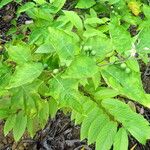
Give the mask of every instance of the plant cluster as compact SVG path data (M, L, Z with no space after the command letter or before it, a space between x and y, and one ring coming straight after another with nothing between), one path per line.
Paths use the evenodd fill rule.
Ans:
M142 60L146 65L149 61L148 55L150 52L150 7L148 1L144 0L72 0L67 2L64 0L52 0L49 2L45 0L34 0L21 5L21 0L14 0L20 5L17 11L17 18L21 14L25 12L31 19L21 26L17 27L15 19L12 21L13 27L6 33L12 36L12 40L4 45L3 53L0 57L0 119L5 120L4 133L6 135L13 129L14 140L18 141L26 130L32 138L37 131L45 126L49 118L54 116L59 109L71 111L71 119L75 121L75 124L81 124L81 140L87 138L89 144L95 143L97 150L108 150L113 146L114 150L128 150L128 135L131 135L144 145L150 137L150 130L149 123L142 115L138 114L133 106L133 101L146 107L150 108L150 95L145 93L141 80L141 75L138 60ZM0 7L1 8L13 0L1 0ZM131 34L129 28L136 27L137 35Z

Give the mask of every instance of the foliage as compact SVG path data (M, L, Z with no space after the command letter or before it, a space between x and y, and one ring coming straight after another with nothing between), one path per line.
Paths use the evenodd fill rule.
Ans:
M134 136L140 143L145 144L150 137L150 131L149 122L140 115L129 105L128 101L133 101L146 107L150 108L150 95L145 93L142 83L138 60L142 60L146 65L149 61L148 54L150 51L149 34L150 36L150 8L146 1L98 0L78 0L80 1L73 0L69 2L71 9L67 10L65 4L68 3L64 0L55 0L48 2L45 0L35 0L32 2L28 2L22 5L20 1L15 1L21 4L17 11L17 17L22 13L26 13L32 20L26 21L24 25L17 27L15 21L12 22L13 26L8 33L12 36L12 40L4 45L5 51L0 57L0 119L5 120L4 132L6 136L13 129L14 138L17 142L27 130L32 138L38 130L44 127L47 122L49 117L54 117L57 111L66 108L71 109L71 119L75 121L75 124L81 124L81 140L88 138L88 144L96 143L96 150L108 150L113 146L114 150L128 150L128 134ZM138 33L134 36L128 31L131 26L136 26ZM1 7L12 1L2 1L0 3ZM19 31L18 35L14 29Z

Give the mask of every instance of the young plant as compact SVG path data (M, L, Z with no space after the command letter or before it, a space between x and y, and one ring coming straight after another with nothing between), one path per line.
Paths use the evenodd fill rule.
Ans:
M31 31L20 40L18 36L12 36L13 40L5 44L5 54L1 55L0 72L0 119L5 120L4 130L5 136L13 129L14 139L18 141L26 130L32 138L37 131L45 126L49 118L55 116L57 110L65 108L71 108L71 118L77 124L81 124L81 140L86 138L89 144L95 143L97 150L109 150L113 146L114 150L128 150L128 135L131 135L144 145L150 137L150 131L149 122L143 116L139 114L126 102L131 100L144 106L150 108L150 95L145 93L141 80L141 75L138 62L134 54L138 53L140 59L147 63L149 61L148 56L150 45L148 38L150 33L149 22L150 17L149 15L150 9L146 3L125 1L119 0L104 1L86 0L72 1L71 4L75 5L78 11L66 10L62 10L66 0L53 0L50 4L45 0L34 0L34 6L30 1L18 8L18 15L25 11L33 21L33 23L21 26ZM139 32L136 36L132 36L128 30L131 25L139 26ZM141 12L145 15L144 19L139 18ZM25 43L23 39L27 39Z

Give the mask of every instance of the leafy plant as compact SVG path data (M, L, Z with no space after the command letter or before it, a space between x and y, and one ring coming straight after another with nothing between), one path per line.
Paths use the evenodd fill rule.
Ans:
M81 124L81 140L88 138L88 144L96 143L96 150L108 150L113 146L114 150L128 150L128 135L135 137L140 143L145 144L150 137L150 131L149 122L140 115L127 102L131 100L144 106L150 108L150 95L145 93L141 80L141 75L136 54L138 54L140 59L146 64L149 62L148 54L150 50L148 37L150 33L149 22L149 15L150 9L146 2L139 1L103 0L102 1L88 0L71 1L70 3L78 11L68 10L63 10L66 0L54 0L49 3L45 0L34 0L34 2L28 2L18 8L17 14L25 12L30 16L31 20L18 28L22 30L18 36L13 32L8 32L12 34L12 41L6 43L4 47L6 49L4 54L0 56L1 61L0 64L0 119L6 120L4 128L4 132L6 136L12 129L16 142L20 139L25 131L27 130L31 137L34 137L36 131L44 127L48 120L49 116L54 117L58 109L71 108L71 119L75 121L75 124ZM132 36L128 30L131 25L137 26L138 35ZM140 13L145 15L144 19L140 17ZM1 1L0 6L5 5ZM31 34L25 34L28 30Z

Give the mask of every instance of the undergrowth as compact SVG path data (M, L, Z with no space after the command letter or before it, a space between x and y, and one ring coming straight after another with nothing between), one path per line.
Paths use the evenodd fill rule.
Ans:
M12 40L5 43L5 45L1 45L3 52L0 56L0 119L5 120L4 133L6 136L12 129L15 141L19 141L26 130L32 138L38 130L44 128L49 118L53 118L58 110L66 109L72 113L71 118L75 123L81 125L81 140L88 139L88 144L96 143L96 150L108 150L113 146L114 150L128 150L128 135L131 135L141 143L145 144L150 137L150 131L149 122L141 115L136 112L134 101L146 107L150 108L150 95L145 93L141 80L141 75L139 67L139 60L143 61L147 65L149 62L148 54L150 51L150 7L148 1L144 0L78 0L71 0L66 2L66 0L52 0L49 2L45 0L35 0L22 4L20 0L14 0L19 6L16 14L16 18L12 20L12 27L7 34L12 36ZM22 13L26 13L31 19L27 21L22 25L18 27L16 20ZM128 29L136 26L137 34L133 36ZM1 8L13 0L1 0L0 7Z

